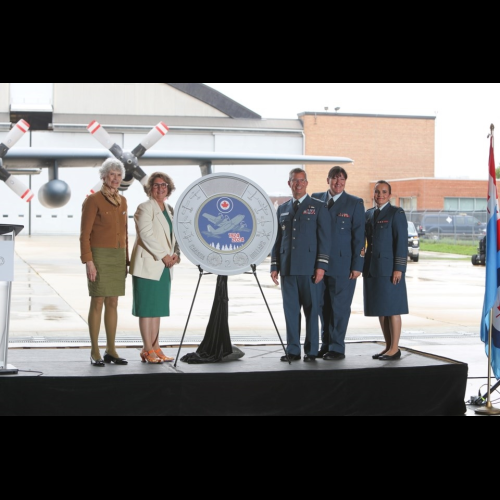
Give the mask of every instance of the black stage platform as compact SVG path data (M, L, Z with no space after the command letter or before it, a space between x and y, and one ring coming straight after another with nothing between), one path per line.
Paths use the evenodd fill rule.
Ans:
M468 364L404 348L400 361L384 362L371 359L372 355L383 350L377 342L347 343L345 360L339 361L294 362L290 365L279 360L283 353L281 345L267 346L237 346L245 352L243 359L212 364L187 364L180 360L183 355L197 350L192 346L183 346L176 367L171 363L152 365L141 363L138 348L120 348L118 352L130 362L127 366L107 365L103 369L90 366L89 348L9 349L8 362L20 371L16 374L0 375L0 415L6 416L248 416L462 416L466 413L465 398L468 370ZM177 357L178 346L163 349L166 354Z

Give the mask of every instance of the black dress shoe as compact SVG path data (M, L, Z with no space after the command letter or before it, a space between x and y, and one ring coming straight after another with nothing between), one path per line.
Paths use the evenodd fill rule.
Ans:
M297 361L301 359L301 357L300 355L296 355L288 354L288 358L287 356L283 356L279 359L283 362L293 361Z
M310 355L305 355L303 359L304 362L309 362L316 361L316 356Z
M317 357L322 359L323 357L328 351L326 348L321 348L318 353L318 356Z
M401 357L401 350L398 350L398 352L391 356L392 355L386 355L386 354L379 356L378 360L387 361L399 360Z
M119 365L126 365L129 363L126 359L118 357L115 357L111 355L106 352L104 356L104 363L113 363Z
M378 354L374 354L372 357L372 359L378 359L385 354L380 353L377 353Z
M324 360L341 360L345 358L345 355L334 351L328 351L323 357Z
M99 367L104 367L105 365L103 360L102 359L95 361L90 355L90 361L92 366Z

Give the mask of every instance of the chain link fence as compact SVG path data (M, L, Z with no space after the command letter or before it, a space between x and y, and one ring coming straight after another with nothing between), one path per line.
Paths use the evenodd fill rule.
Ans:
M487 211L448 211L427 210L423 211L405 211L408 220L414 223L421 239L436 240L445 240L457 242L470 242L476 244L485 236L487 224Z

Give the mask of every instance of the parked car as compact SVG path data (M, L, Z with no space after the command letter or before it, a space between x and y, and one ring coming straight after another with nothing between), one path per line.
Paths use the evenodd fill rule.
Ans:
M470 215L462 214L432 213L421 214L415 224L420 236L425 236L436 240L441 237L450 236L476 236L481 237L485 235L487 225L475 217Z
M413 222L408 221L408 257L414 262L419 262L419 242L420 240L418 232Z

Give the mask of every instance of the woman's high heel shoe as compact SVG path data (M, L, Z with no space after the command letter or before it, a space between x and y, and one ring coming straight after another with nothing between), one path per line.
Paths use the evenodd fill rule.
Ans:
M95 361L90 355L90 361L92 366L99 367L104 367L105 365L103 360L102 359Z
M175 360L174 359L174 358L166 356L162 351L160 347L159 349L158 349L154 351L157 355L163 362L167 362Z
M145 362L152 364L159 364L163 363L163 360L158 357L155 357L150 356L156 352L153 349L149 351L141 351L140 355L142 360L142 362L147 363Z
M126 359L118 357L115 357L105 352L104 359L103 358L104 363L113 363L119 365L126 365L129 363Z

